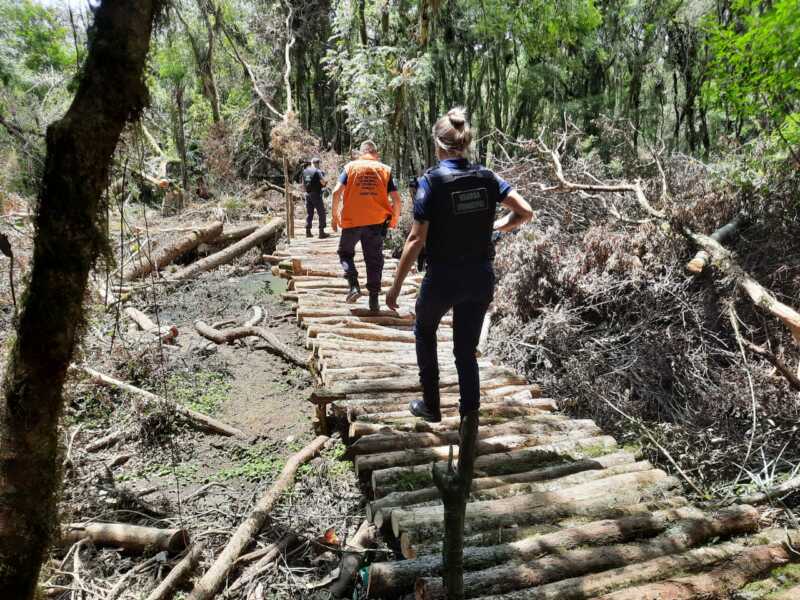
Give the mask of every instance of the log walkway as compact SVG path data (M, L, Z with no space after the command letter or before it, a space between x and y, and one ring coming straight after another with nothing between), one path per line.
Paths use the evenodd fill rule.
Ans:
M725 598L749 581L768 577L773 568L795 558L775 531L758 532L760 516L755 507L738 505L715 510L699 510L683 497L680 482L605 435L591 420L573 419L558 412L555 400L542 397L540 389L506 367L480 357L482 393L481 424L476 471L466 517L465 546L465 589L467 598L644 600L650 598ZM327 240L296 238L286 250L264 258L273 264L273 272L290 280L284 297L294 303L299 323L306 329L311 368L320 382L320 392L313 396L319 429L342 429L357 473L368 486L367 516L397 548L398 560L370 564L359 573L370 598L444 599L441 577L442 508L431 479L431 463L446 460L452 444L457 455L458 387L452 359L452 323L446 316L439 332L443 421L433 425L411 417L406 408L410 399L420 397L413 342L413 307L422 275L410 275L402 291L399 312L368 312L365 296L355 306L344 303L345 285L336 254L338 235ZM383 285L387 290L398 261L387 257ZM362 281L366 271L357 255ZM303 231L304 224L297 220L295 231Z

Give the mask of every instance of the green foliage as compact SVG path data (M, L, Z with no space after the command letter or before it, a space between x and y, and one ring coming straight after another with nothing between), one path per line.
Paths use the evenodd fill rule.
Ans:
M74 60L67 42L67 30L60 22L54 9L43 6L30 0L5 1L0 4L0 21L3 31L0 37L4 51L0 63L0 75L7 81L16 66L21 65L33 72L37 72L51 69L62 71Z
M215 414L223 403L227 400L230 389L230 384L226 375L215 372L200 371L192 373L181 372L171 375L167 381L168 397L199 412L209 415Z
M800 146L800 43L800 4L795 0L778 0L765 8L764 3L756 0L737 0L732 7L733 17L729 23L721 25L710 23L710 44L716 57L712 64L712 78L707 85L708 97L740 119L745 119L761 129L775 128L775 133L789 144L796 147Z
M233 479L244 479L250 481L259 481L266 478L273 478L285 467L285 460L275 455L274 450L267 444L262 443L251 447L234 449L233 453L236 464L218 471L214 476L214 480L227 481Z

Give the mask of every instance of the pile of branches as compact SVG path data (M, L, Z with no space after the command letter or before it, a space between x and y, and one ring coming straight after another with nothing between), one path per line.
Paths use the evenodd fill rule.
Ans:
M671 155L640 141L638 150L623 130L607 126L604 135L605 152L594 149L573 127L553 139L516 144L519 157L499 170L535 206L536 222L517 233L503 237L497 245L498 284L491 350L543 385L570 413L593 418L624 440L642 442L650 458L673 469L679 467L706 493L726 494L736 491L730 482L762 485L789 475L800 460L799 434L800 398L796 374L800 354L789 327L742 291L742 272L766 287L774 299L792 305L800 295L800 270L795 259L800 251L798 204L785 180L760 187L733 180L730 168L706 166L686 156ZM737 236L708 259L698 275L687 272L686 266L712 231L735 220Z

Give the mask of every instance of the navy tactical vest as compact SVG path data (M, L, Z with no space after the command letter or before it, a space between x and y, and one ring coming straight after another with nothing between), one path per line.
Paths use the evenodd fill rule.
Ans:
M491 171L480 165L470 165L464 168L455 169L438 167L428 170L425 175L431 190L431 213L425 251L429 261L456 263L492 259L494 254L491 236L500 194L499 185Z
M322 190L321 180L322 176L320 170L312 166L311 166L304 169L303 174L303 181L306 192L311 193L320 194Z

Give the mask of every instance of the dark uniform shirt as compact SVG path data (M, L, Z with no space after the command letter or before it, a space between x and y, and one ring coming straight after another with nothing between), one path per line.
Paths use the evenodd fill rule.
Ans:
M324 173L315 167L311 166L305 168L302 175L306 193L321 194L322 190L322 182L324 178Z

